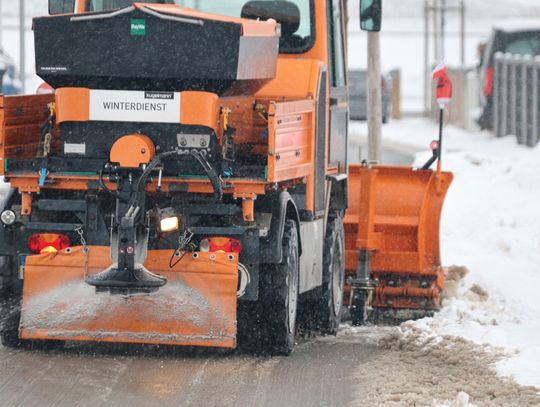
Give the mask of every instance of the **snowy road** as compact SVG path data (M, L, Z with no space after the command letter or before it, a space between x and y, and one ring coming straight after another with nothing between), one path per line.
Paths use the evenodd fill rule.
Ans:
M222 351L129 346L68 345L65 349L53 351L0 349L0 406L25 406L83 407L119 406L141 407L194 406L276 407L325 406L369 407L384 406L428 406L447 405L464 390L480 406L527 406L540 405L540 399L535 389L522 387L501 379L491 370L485 367L497 357L486 358L483 352L471 348L469 343L455 339L444 340L437 346L417 345L418 336L406 341L393 334L391 329L374 327L358 328L343 326L337 338L314 338L301 340L291 357L261 357Z
M212 351L193 352L169 350L168 352L149 349L142 355L134 354L133 347L125 354L124 350L116 352L100 348L98 357L94 355L95 348L65 350L56 352L34 351L12 351L0 347L0 405L7 406L189 406L340 406L353 405L358 391L363 387L352 374L359 366L372 360L380 353L374 345L367 345L361 341L319 339L301 343L291 357L264 358L242 355L233 355Z

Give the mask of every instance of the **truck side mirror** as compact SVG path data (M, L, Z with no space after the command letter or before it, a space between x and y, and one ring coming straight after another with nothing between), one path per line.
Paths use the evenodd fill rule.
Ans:
M382 0L360 0L360 25L362 30L367 31L373 32L377 32L381 30L382 14Z
M50 15L61 14L74 13L75 9L75 0L49 0L49 13Z

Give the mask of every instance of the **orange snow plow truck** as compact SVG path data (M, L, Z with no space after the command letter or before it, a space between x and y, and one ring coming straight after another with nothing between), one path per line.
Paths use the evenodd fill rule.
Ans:
M304 323L326 334L337 333L342 305L348 303L355 323L363 323L372 308L437 310L444 277L439 256L439 217L452 174L424 169L347 164L348 110L345 10L343 0L161 1L139 3L123 0L49 0L49 16L33 19L37 73L54 91L49 94L0 97L0 168L11 189L0 216L0 282L3 292L15 296L19 305L5 311L1 337L5 346L44 342L90 341L235 348L240 343L277 354L290 354L299 325ZM362 22L372 30L380 29L380 2L364 0Z

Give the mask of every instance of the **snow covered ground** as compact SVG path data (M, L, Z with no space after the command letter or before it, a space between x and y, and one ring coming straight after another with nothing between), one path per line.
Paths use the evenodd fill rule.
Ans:
M496 139L488 133L468 133L456 128L446 128L445 133L443 158L444 168L454 173L455 178L447 197L442 218L441 233L442 260L445 266L462 266L467 269L455 268L451 270L449 289L442 311L434 317L404 324L400 328L404 334L413 329L421 328L427 336L457 335L477 343L499 347L509 352L509 357L496 365L500 374L514 377L521 384L540 387L540 304L537 297L540 283L540 190L537 177L540 172L540 148L530 149L516 145L515 138ZM422 119L410 119L391 123L383 128L384 142L396 142L417 147L426 147L437 135L437 125ZM352 136L366 134L366 123L355 123L352 127ZM427 151L417 155L417 164L425 162L431 153Z

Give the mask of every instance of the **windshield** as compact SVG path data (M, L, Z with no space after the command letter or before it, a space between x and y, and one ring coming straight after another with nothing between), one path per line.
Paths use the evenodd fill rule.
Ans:
M282 3L285 5L292 3L297 6L300 16L299 26L293 32L283 33L280 43L280 52L285 53L299 53L307 51L312 45L314 41L314 29L312 20L313 10L312 0L290 0L286 1L264 0L255 2L258 3ZM200 11L233 17L241 17L245 5L252 2L245 0L230 0L226 1L220 0L157 0L153 1L144 1L145 3L164 4L175 4L186 7L200 10ZM87 10L97 12L122 8L130 6L134 0L87 0Z

